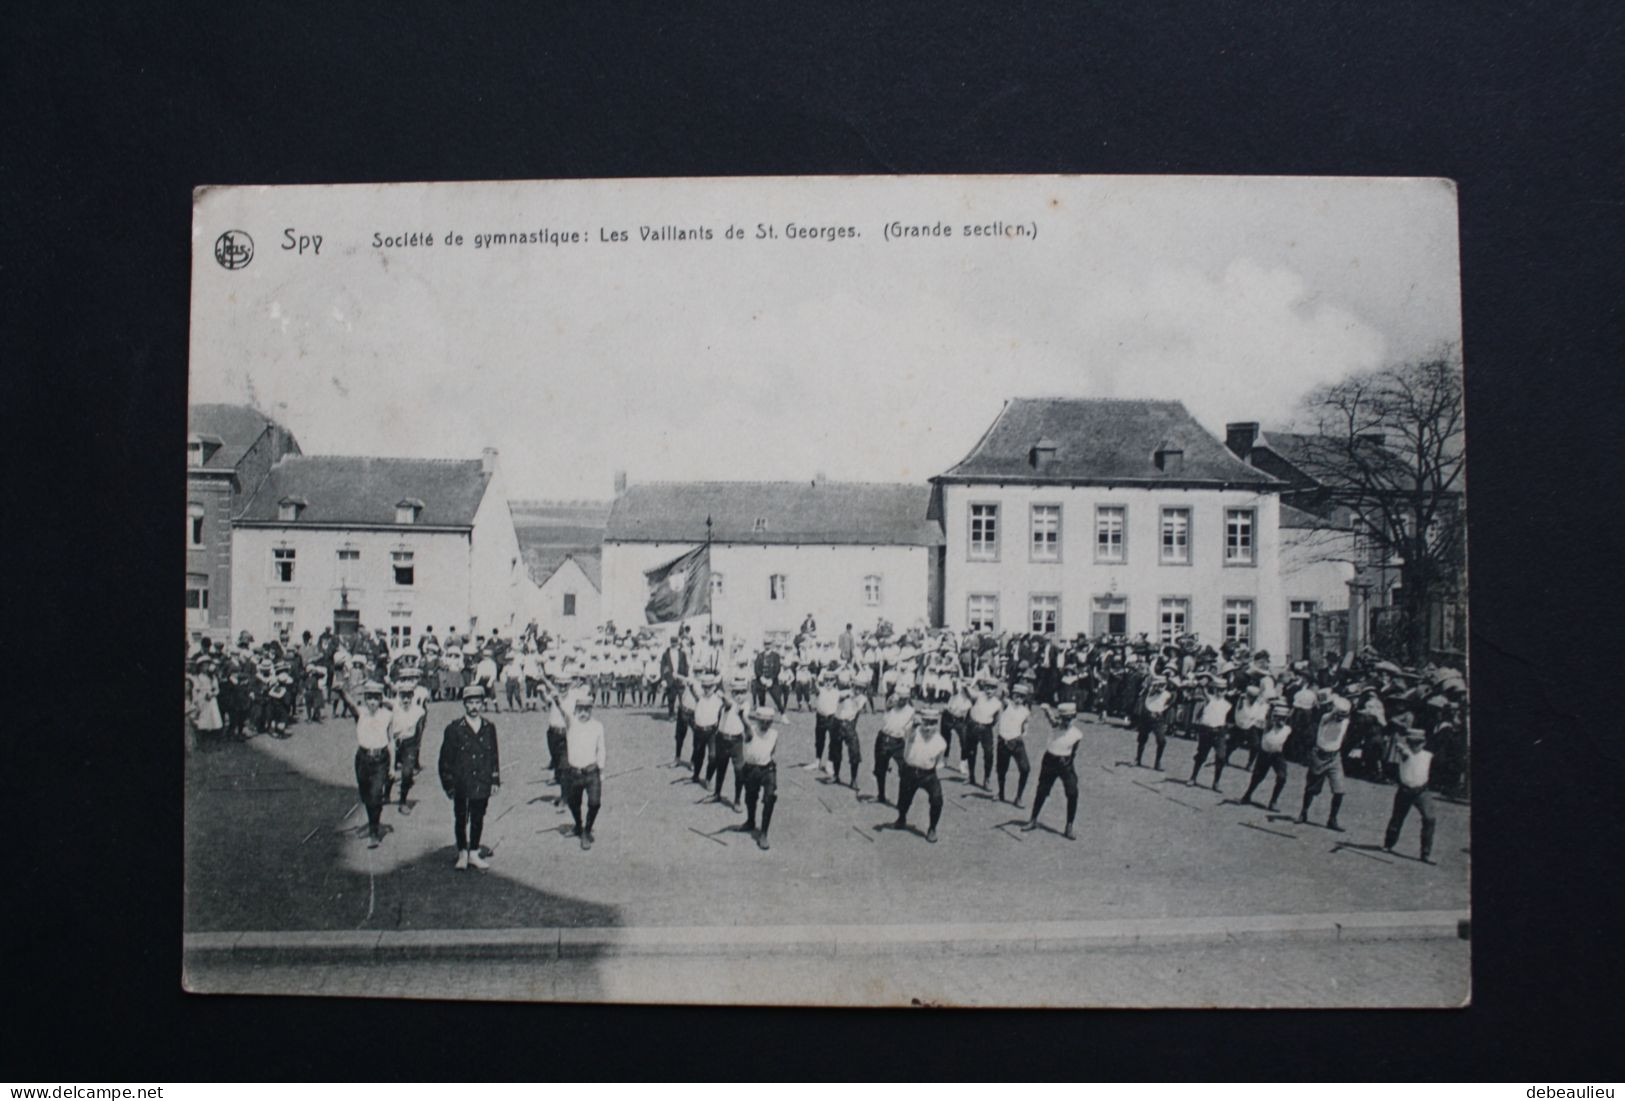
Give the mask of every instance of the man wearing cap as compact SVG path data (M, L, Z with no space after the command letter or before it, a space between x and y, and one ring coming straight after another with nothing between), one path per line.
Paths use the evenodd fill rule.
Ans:
M1277 699L1267 704L1267 718L1259 736L1249 784L1241 799L1243 804L1251 804L1253 794L1267 774L1273 770L1275 778L1267 809L1271 811L1277 810L1278 801L1287 781L1288 772L1284 751L1292 732L1291 715L1292 708L1285 701Z
M479 854L484 818L492 791L500 785L499 753L496 727L483 715L485 691L475 683L462 689L461 696L464 714L445 728L438 764L439 777L445 794L454 801L454 835L458 851L455 867L459 870L490 867Z
M841 699L836 674L826 668L818 676L817 688L813 702L815 715L814 731L815 737L815 757L812 766L822 771L827 769L825 758L826 739L832 744L835 738L836 713Z
M603 771L606 763L606 741L603 723L593 718L593 701L591 695L582 695L575 700L567 735L566 764L564 775L564 797L574 822L573 834L579 837L582 850L590 850L594 840L592 830L601 807ZM585 822L582 817L583 795L587 804Z
M755 678L754 695L755 703L759 708L770 697L781 713L785 710L786 702L781 655L771 643L764 642L754 661L753 669Z
M1348 730L1352 708L1349 700L1341 696L1329 695L1330 708L1319 724L1310 756L1299 823L1307 824L1310 806L1322 787L1329 782L1333 793L1327 828L1339 832L1338 815L1344 796L1344 781L1342 746Z
M993 769L993 727L1003 707L1003 702L996 689L997 682L991 676L978 679L973 695L973 702L967 714L966 730L962 740L962 752L969 782L987 790ZM983 766L983 783L976 785L976 758L980 750Z
M668 717L672 717L676 706L682 682L680 678L687 677L690 672L688 653L681 647L678 636L672 636L660 660L660 672L665 685L665 695ZM680 727L677 757L680 763L682 731L687 730L685 725Z
M843 751L849 762L851 785L857 791L857 777L862 758L858 728L858 719L862 711L871 705L870 698L842 672L840 698L837 705L836 720L830 751L831 775L834 783L839 784Z
M707 769L707 779L714 779L714 801L723 802L722 793L730 762L734 772L734 795L730 807L737 808L743 786L740 755L746 728L746 701L730 692L717 694L721 706L712 741L711 759Z
M388 711L382 709L384 689L380 683L369 681L361 685L362 708L356 723L357 748L354 760L354 767L360 798L367 813L369 848L378 848L383 836L381 814L386 797L386 785L393 742Z
M1390 819L1386 830L1384 849L1390 851L1396 846L1405 820L1414 805L1422 819L1420 846L1420 861L1429 864L1437 819L1428 785L1433 754L1425 748L1426 738L1424 730L1407 726L1399 746L1399 778Z
M1021 828L1024 833L1037 829L1040 812L1057 779L1061 781L1066 798L1067 808L1064 837L1075 841L1074 825L1078 803L1078 783L1075 767L1075 755L1084 732L1083 719L1075 702L1064 702L1053 708L1044 708L1054 732L1043 756L1030 819Z
M702 672L695 678L687 680L684 685L685 697L693 699L689 714L693 737L691 761L692 782L703 785L711 779L715 772L714 743L724 703L723 698L717 693L718 675L711 672ZM701 779L701 768L706 769L705 780ZM697 682L698 694L693 690ZM710 753L710 766L706 765Z
M876 828L907 829L907 816L916 792L923 789L927 793L929 805L927 841L937 842L937 828L943 806L942 790L937 770L947 747L938 731L938 716L931 710L916 711L913 725L905 739L900 774L897 819L893 822Z
M1227 753L1226 732L1232 705L1222 695L1220 683L1210 675L1205 682L1205 696L1196 719L1198 744L1188 785L1195 786L1201 769L1211 751L1214 761L1214 775L1212 790L1218 791Z
M683 749L685 738L694 725L695 709L700 699L699 678L686 672L672 675L670 682L676 693L669 698L676 700L675 737L675 754L673 767L684 766ZM707 739L695 731L693 752L698 762L703 762ZM695 762L696 783L699 764Z
M776 799L777 777L774 755L779 734L774 725L776 714L771 708L761 707L751 713L751 722L746 725L738 772L742 777L747 816L744 829L753 834L760 849L765 851L770 848L768 835ZM758 801L762 809L759 829L757 825Z
M1258 754L1258 740L1269 717L1269 703L1260 684L1253 683L1246 686L1236 704L1233 715L1232 734L1226 749L1227 756L1238 746L1245 745L1248 750L1248 759L1245 768L1251 770L1256 763Z
M1148 679L1145 697L1141 704L1137 718L1138 731L1136 749L1135 766L1140 767L1147 741L1155 738L1154 770L1162 771L1162 760L1167 742L1167 733L1174 696L1165 675L1155 674Z
M892 762L896 760L901 771L902 755L905 738L912 727L915 711L906 697L899 693L890 699L873 747L875 756L874 773L877 784L877 802L884 804L889 802L886 796L886 781Z
M401 815L410 815L411 811L408 795L419 767L421 739L427 720L427 711L417 700L418 687L414 679L400 679L394 686L397 699L389 719L389 732L395 746L395 769L399 775L400 791L398 811Z
M1019 809L1023 806L1022 798L1030 775L1030 765L1024 739L1031 711L1028 705L1032 694L1031 681L1022 681L1014 688L1014 699L1000 711L994 732L997 740L996 757L999 802L1005 801L1006 781L1010 763L1014 760L1018 769L1018 785L1013 805Z

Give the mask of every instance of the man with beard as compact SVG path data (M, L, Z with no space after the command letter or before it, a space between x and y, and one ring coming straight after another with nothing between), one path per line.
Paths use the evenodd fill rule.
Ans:
M470 867L481 869L490 867L479 853L484 819L492 791L501 784L497 732L493 724L483 716L484 690L476 684L465 687L460 693L465 714L445 727L438 765L439 778L446 795L453 800L455 840L458 852L455 868L462 871Z

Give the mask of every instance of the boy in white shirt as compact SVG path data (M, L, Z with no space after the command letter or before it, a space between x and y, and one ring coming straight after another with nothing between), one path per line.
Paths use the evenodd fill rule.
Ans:
M999 714L995 730L997 740L996 761L999 801L1005 801L1006 781L1010 763L1014 760L1018 768L1018 784L1013 806L1023 808L1022 798L1030 775L1030 766L1024 739L1031 710L1028 704L1032 692L1025 681L1016 686L1014 698Z
M1417 809L1422 819L1420 847L1420 861L1432 864L1430 857L1437 821L1432 798L1427 788L1433 754L1425 748L1425 733L1420 729L1408 727L1397 751L1400 757L1399 774L1391 816L1386 830L1384 850L1392 851L1397 843L1405 820L1412 806Z
M591 694L585 694L575 700L566 737L566 766L564 772L564 797L574 820L574 834L580 837L581 848L588 851L594 842L593 827L601 808L602 788L602 775L606 762L605 732L602 722L593 718L593 700ZM583 794L587 803L587 814L584 824L582 816Z
M828 772L828 766L825 760L825 749L826 739L832 743L837 735L835 728L836 713L840 698L840 692L836 682L836 675L826 669L819 674L817 688L814 699L815 722L814 726L815 742L815 756L813 764L807 767Z
M1042 759L1030 820L1020 828L1024 833L1037 830L1039 814L1056 780L1061 780L1066 797L1067 809L1064 836L1069 840L1075 840L1074 824L1078 803L1078 784L1075 767L1075 755L1084 732L1083 723L1075 702L1068 701L1044 710L1054 730Z
M1209 675L1205 685L1205 698L1201 703L1195 717L1198 743L1189 781L1189 786L1195 786L1201 769L1211 751L1214 761L1214 776L1212 788L1217 793L1227 753L1227 728L1232 704L1222 696L1222 685Z
M873 747L875 756L874 773L877 784L877 802L887 805L886 782L892 762L896 759L900 769L905 736L912 727L915 712L906 697L899 693L891 698Z
M1253 793L1271 770L1275 771L1275 779L1267 810L1275 811L1281 794L1287 781L1288 771L1283 751L1291 734L1291 707L1286 701L1277 699L1268 705L1268 717L1259 739L1250 782L1240 802L1251 805Z
M1158 771L1162 770L1162 760L1167 742L1167 733L1173 696L1166 677L1162 675L1154 675L1149 678L1147 693L1140 708L1135 765L1141 766L1144 751L1148 740L1155 738L1155 752L1153 768Z
M739 771L743 775L744 797L747 810L745 830L754 834L759 848L765 851L769 849L768 835L776 799L776 764L774 758L779 732L773 725L777 714L771 707L762 707L751 713L751 721L746 727ZM755 824L759 799L762 813L760 828Z

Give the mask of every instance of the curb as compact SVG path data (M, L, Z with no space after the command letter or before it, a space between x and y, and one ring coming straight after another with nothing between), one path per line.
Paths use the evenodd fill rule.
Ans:
M1129 919L981 924L618 927L320 931L233 931L184 934L183 953L191 962L355 962L466 958L584 959L611 956L752 955L858 956L1033 953L1141 946L1261 943L1288 941L1359 942L1470 937L1469 910Z

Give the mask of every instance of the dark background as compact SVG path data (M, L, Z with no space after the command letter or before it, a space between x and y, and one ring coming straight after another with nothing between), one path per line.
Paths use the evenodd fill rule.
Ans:
M1203 3L779 6L269 3L250 6L27 3L3 16L2 199L7 435L16 452L6 510L9 721L0 784L7 813L4 972L12 1013L3 1034L7 1078L29 1081L621 1076L1495 1079L1566 1082L1620 1078L1621 753L1619 620L1621 341L1622 7L1609 3ZM1474 787L1474 1007L1461 1013L848 1013L427 1004L186 996L180 989L181 809L174 666L181 546L173 536L186 395L191 189L200 184L511 178L961 172L1445 175L1459 182L1470 449Z

